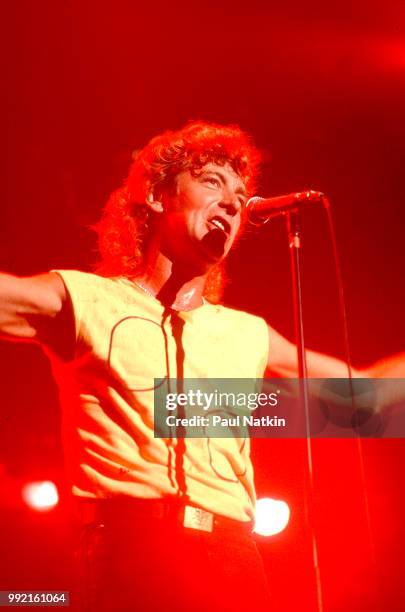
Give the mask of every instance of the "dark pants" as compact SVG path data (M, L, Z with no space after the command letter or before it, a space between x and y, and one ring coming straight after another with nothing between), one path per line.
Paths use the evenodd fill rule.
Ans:
M236 521L225 520L216 525L211 533L184 527L177 515L151 516L142 504L142 512L115 504L111 507L107 501L90 503L95 517L82 528L77 560L79 588L73 598L76 602L76 608L87 612L167 609L179 611L192 610L200 611L231 610L269 610L267 583L261 559L248 527Z

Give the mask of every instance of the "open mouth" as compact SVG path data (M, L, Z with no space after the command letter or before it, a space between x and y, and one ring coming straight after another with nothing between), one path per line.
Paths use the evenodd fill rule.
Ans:
M231 227L228 221L222 217L218 216L215 216L209 220L209 224L210 228L215 228L219 230L228 236L229 235L231 231Z

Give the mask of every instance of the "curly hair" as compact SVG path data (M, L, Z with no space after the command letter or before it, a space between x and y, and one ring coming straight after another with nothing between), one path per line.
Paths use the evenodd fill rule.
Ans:
M230 125L225 126L196 120L187 124L179 131L167 131L153 138L143 149L136 153L127 178L121 188L113 192L106 204L99 222L94 228L97 232L100 258L97 270L100 275L135 277L143 271L149 239L153 232L153 221L150 209L145 203L148 194L161 192L172 187L177 174L188 169L195 171L211 161L221 165L229 163L233 169L244 181L248 195L253 194L258 173L260 155L248 136L238 126ZM222 262L212 268L208 276L204 292L205 297L213 302L219 302L224 280L224 270Z

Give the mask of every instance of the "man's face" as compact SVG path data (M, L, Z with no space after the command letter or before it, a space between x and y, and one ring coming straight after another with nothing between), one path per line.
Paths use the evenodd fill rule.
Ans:
M177 174L173 191L163 195L162 200L165 211L162 220L162 245L166 255L174 261L206 269L225 257L230 249L240 228L246 199L246 189L243 181L228 162L224 165L209 163L194 172L188 170Z

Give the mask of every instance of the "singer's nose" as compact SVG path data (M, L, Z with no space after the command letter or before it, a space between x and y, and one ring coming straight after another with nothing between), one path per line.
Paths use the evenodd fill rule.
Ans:
M237 194L233 193L224 194L224 196L220 203L220 207L224 209L230 216L234 216L241 211L242 205L241 201Z

